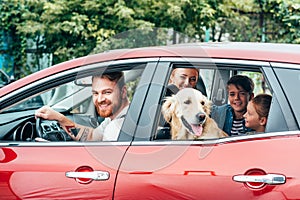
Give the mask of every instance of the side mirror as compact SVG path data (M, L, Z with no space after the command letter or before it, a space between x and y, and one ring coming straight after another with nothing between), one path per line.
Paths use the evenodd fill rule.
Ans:
M8 75L1 69L0 70L0 88L10 83L11 81Z

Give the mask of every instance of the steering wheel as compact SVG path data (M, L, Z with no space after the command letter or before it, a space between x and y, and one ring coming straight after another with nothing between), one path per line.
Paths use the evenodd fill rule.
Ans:
M37 137L43 138L42 130L41 125L41 119L42 118L38 117L36 119L36 124L35 129L36 127L36 133Z
M70 140L67 134L59 125L57 121L49 120L45 120L38 117L37 119L36 117L36 131L37 137L39 137L49 141L65 141Z

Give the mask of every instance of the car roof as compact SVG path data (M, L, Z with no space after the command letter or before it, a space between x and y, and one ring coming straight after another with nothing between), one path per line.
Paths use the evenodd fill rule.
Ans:
M266 61L270 61L288 63L294 63L299 64L300 62L299 55L300 57L300 45L295 44L273 43L258 43L236 42L223 42L221 43L211 42L208 43L192 43L178 44L166 46L150 47L130 49L113 50L102 54L102 58L110 57L109 61L113 59L128 59L132 58L155 57L195 57L212 58L235 59L251 60ZM99 59L101 54L96 54L96 55L89 57L93 60L95 57Z
M70 69L90 64L114 60L118 60L138 58L170 57L199 58L207 58L230 59L253 60L260 61L289 63L300 64L300 45L293 44L273 43L258 43L236 42L222 42L220 43L212 42L206 43L189 43L164 46L147 47L130 49L123 49L113 50L78 58L55 65L30 75L8 85L0 89L0 96L3 96L16 89L24 86L35 80L46 77L51 74L53 74Z

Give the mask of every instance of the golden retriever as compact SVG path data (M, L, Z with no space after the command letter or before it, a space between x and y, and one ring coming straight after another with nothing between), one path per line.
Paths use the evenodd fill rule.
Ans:
M170 124L171 130L171 136L173 140L198 139L220 138L228 136L225 132L218 128L217 124L213 119L209 117L210 113L211 103L201 92L195 89L190 88L181 89L177 94L170 97L166 97L166 101L163 103L162 110L163 115L166 121Z

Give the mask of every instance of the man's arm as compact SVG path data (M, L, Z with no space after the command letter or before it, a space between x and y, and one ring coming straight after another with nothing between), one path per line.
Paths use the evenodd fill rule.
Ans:
M36 117L40 117L47 120L56 120L72 139L78 141L91 141L94 129L92 128L77 124L62 114L52 109L52 108L48 106L44 106L42 107L36 111L35 115Z
M93 136L94 129L90 127L88 127L74 123L74 126L68 126L64 128L64 126L62 126L64 129L70 136L73 140L78 141L91 141L93 140L92 136Z

